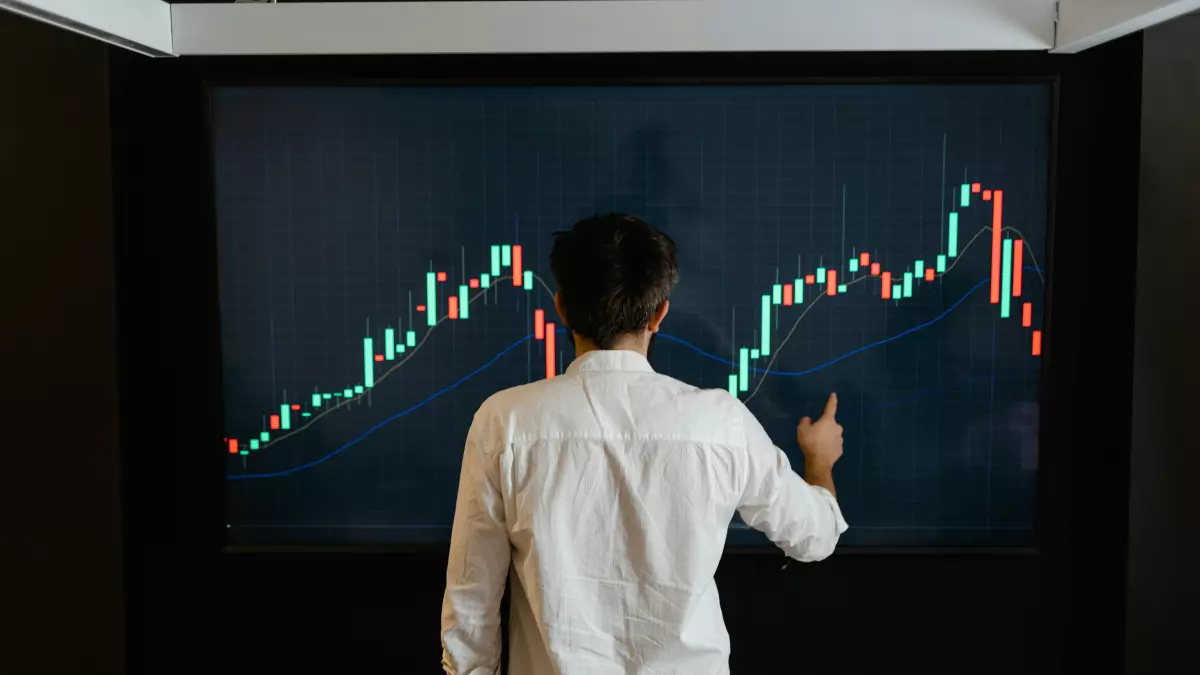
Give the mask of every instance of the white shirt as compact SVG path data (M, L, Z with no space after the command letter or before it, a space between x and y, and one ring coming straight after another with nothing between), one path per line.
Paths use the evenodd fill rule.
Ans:
M501 648L499 607L511 566L510 670L511 675L703 675L728 673L729 643L713 578L735 510L796 560L813 561L828 557L847 526L832 494L803 482L744 405L725 390L702 390L654 372L645 357L632 351L592 351L575 360L563 376L505 390L489 398L476 414L466 444L451 544L442 616L443 667L451 675L498 674Z

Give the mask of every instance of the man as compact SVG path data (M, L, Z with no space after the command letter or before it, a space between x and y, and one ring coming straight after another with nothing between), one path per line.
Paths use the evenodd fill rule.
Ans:
M476 414L466 442L442 615L443 666L450 675L498 673L501 647L499 609L511 563L510 674L519 675L655 674L700 675L728 673L729 643L713 578L735 510L796 560L815 561L829 556L846 526L834 495L832 468L842 453L842 428L834 421L837 399L832 395L820 420L802 419L796 434L806 462L802 480L742 403L724 390L702 390L654 372L646 357L651 340L667 315L677 270L674 242L636 217L609 215L582 221L556 239L550 262L558 287L554 305L574 340L577 356L564 375L503 391L489 398Z

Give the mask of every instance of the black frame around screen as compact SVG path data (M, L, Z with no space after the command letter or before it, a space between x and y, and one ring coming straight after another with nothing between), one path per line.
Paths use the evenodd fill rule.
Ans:
M1107 285L1102 295L1092 292L1100 268L1135 252L1141 37L1134 36L1080 55L954 53L192 58L156 62L113 52L113 107L123 463L131 672L249 672L331 664L348 673L383 665L404 672L437 671L437 622L446 547L339 548L340 554L308 549L225 549L223 455L213 451L222 434L215 233L206 100L206 83L572 83L951 82L1055 82L1057 94L1050 173L1047 310L1035 552L910 550L839 556L817 566L787 565L780 555L728 555L718 574L736 673L779 667L810 672L1118 672L1121 648L1132 360L1133 285Z

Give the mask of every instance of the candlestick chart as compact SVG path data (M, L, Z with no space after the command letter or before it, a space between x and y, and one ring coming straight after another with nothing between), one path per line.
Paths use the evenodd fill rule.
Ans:
M680 280L650 356L654 369L699 387L719 388L743 401L799 467L793 432L799 416L815 414L830 391L838 391L847 451L835 474L852 545L1024 545L1031 540L1045 312L1050 92L1041 85L793 85L454 87L217 87L212 102L226 435L212 444L226 459L228 529L233 543L407 543L448 541L463 445L475 409L496 390L566 374L575 351L555 311L548 257L555 233L596 212L632 212L671 235L679 249ZM759 545L761 537L734 522L729 541Z

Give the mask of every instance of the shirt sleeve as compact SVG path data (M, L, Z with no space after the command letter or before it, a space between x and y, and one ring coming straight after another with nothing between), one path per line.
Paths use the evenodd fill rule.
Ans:
M746 524L764 533L790 557L801 562L821 561L832 553L842 533L848 528L835 497L824 488L808 485L791 467L787 455L773 444L759 422L745 407L741 405L747 446L747 460L746 481L737 511Z
M442 614L443 669L448 675L491 675L498 672L501 655L500 606L506 583L511 554L499 477L498 455L488 455L481 435L477 418L470 431L465 449L452 533Z

